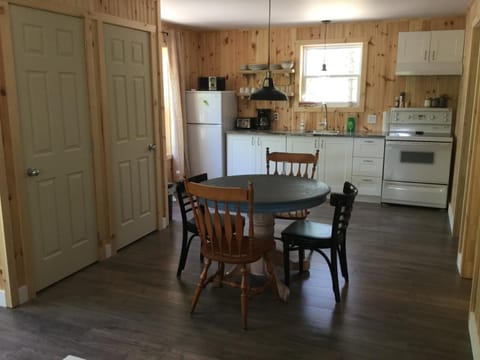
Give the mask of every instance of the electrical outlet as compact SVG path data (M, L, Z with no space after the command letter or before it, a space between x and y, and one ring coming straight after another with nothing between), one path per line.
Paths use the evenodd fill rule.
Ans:
M274 121L278 121L279 117L279 113L278 112L274 112L273 115L273 119Z
M370 115L368 115L367 119L367 123L370 124L376 124L376 115L374 114Z

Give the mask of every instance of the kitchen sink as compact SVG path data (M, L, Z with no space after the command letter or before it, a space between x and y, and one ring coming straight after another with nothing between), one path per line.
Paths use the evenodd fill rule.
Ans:
M313 130L312 133L314 135L337 135L339 134L339 130Z

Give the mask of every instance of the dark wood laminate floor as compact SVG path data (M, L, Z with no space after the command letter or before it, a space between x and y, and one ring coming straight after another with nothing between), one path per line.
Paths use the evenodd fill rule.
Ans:
M461 279L456 272L456 245L448 235L447 212L438 210L356 203L348 238L350 281L347 287L341 278L343 303L335 305L327 266L319 255L314 255L310 272L302 276L293 275L289 303L283 303L275 299L270 291L255 298L249 304L249 331L241 330L238 289L209 287L204 291L193 317L189 316L189 306L201 267L198 243L193 244L186 268L180 280L175 277L180 247L180 220L174 215L174 223L166 230L152 234L119 252L117 256L93 265L39 293L36 299L15 309L0 309L0 359L61 359L69 354L89 359L472 359L467 323L470 281ZM326 204L310 213L311 219L330 220L331 208ZM278 223L277 230L286 224Z

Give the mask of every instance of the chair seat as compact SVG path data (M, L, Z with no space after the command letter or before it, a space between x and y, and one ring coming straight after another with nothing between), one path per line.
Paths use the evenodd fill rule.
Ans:
M291 245L295 245L301 242L303 248L307 249L314 248L329 248L331 245L332 225L306 220L298 220L290 224L286 229L282 231L282 236L289 237L289 241Z

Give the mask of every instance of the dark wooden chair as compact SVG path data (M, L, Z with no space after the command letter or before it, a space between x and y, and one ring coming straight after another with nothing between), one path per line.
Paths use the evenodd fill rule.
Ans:
M177 276L180 276L185 266L190 246L193 238L200 235L196 226L191 204L190 199L185 190L184 180L183 180L176 183L175 195L179 205L182 222L182 247L177 272ZM194 182L201 182L208 179L207 173L202 173L189 178L189 181Z
M335 209L332 224L327 224L315 222L307 220L298 220L289 225L282 233L282 237L284 257L284 267L285 283L288 287L290 282L289 252L298 250L300 255L299 263L300 271L303 271L304 255L305 250L315 251L322 255L329 267L332 279L332 284L336 302L340 302L340 296L338 280L337 263L337 253L340 261L341 274L348 283L347 255L346 254L346 235L355 198L358 192L357 188L349 182L344 183L343 193L332 193L330 196L330 203ZM326 253L330 249L330 256Z
M204 267L194 294L191 307L191 313L193 313L198 302L201 293L207 284L213 281L217 282L221 285L227 285L240 288L241 292L240 298L243 329L247 329L247 319L248 297L262 292L266 286L272 286L278 298L278 293L276 277L272 263L267 253L275 247L273 239L263 241L254 238L253 203L254 192L252 183L249 184L248 189L217 187L194 183L187 180L185 186L190 197L195 218L201 241L201 250L205 259ZM265 262L267 269L267 280L263 286L250 287L247 278L247 265L262 258ZM242 279L238 282L224 275L224 263L239 265ZM248 235L243 235L244 221L240 211L240 203L247 203L249 220ZM212 261L218 262L218 270L208 278L208 271ZM224 217L219 209L223 209Z
M315 154L305 153L273 152L271 154L268 147L266 149L266 166L268 175L277 175L296 176L310 179L314 178L319 155L319 150L317 149ZM305 219L308 215L308 209L301 209L295 211L276 213L275 218L294 220ZM273 169L270 167L273 163Z

